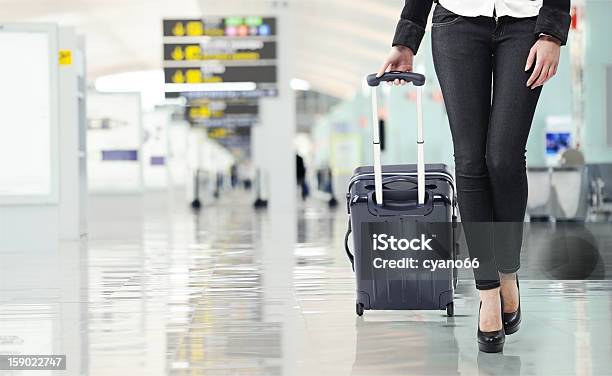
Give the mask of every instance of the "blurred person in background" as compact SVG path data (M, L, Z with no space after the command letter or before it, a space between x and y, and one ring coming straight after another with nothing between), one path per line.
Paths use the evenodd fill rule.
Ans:
M251 161L247 159L243 161L239 164L238 169L238 176L242 181L243 185L246 190L250 190L252 186L253 174L253 169Z
M305 200L308 196L308 187L306 181L306 168L303 157L296 153L296 171L297 183L301 191L302 200Z
M520 252L522 244L522 229L527 200L527 185L525 149L535 110L544 83L555 75L559 63L560 47L566 43L570 24L570 0L438 0L433 14L432 25L432 50L435 70L442 90L453 139L459 208L471 257L480 259L480 267L474 270L476 286L480 294L479 321L477 335L480 351L502 352L506 334L517 332L521 319L519 287L516 273L520 266ZM413 61L425 32L426 23L433 4L433 0L406 0L390 51L379 72L379 77L386 71L413 71ZM396 80L394 85L404 85L404 81Z
M230 180L232 189L235 189L239 182L238 169L238 167L236 163L235 163L231 165L230 170Z

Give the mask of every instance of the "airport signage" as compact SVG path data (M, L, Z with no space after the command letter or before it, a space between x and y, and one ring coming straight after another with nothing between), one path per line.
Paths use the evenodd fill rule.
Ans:
M245 127L240 126L236 127L212 127L207 130L209 138L219 141L239 138L250 137L251 133L251 127L243 126Z
M277 95L277 23L274 17L212 17L200 19L172 19L163 21L163 61L165 79L166 97L188 96L192 93L235 92L234 97L261 97ZM228 87L228 83L241 85ZM208 94L202 94L200 98L206 98ZM208 84L222 84L217 86Z
M261 88L259 89L251 90L215 91L183 92L178 91L174 92L166 92L166 98L184 97L188 101L209 99L210 100L214 99L218 100L231 99L256 99L264 97L277 96L278 90L274 88L265 89Z
M276 36L276 19L273 17L261 17L257 16L239 17L209 17L201 19L168 19L163 21L163 29L164 37L199 37L203 36L210 37L263 37Z
M187 107L186 114L187 119L193 126L220 127L237 127L235 126L248 127L259 120L259 109L258 102L253 100L245 101L194 101Z
M275 41L265 41L258 39L213 39L197 43L172 43L164 44L164 62L188 62L211 61L234 62L273 60L277 58L277 50Z
M272 84L276 82L277 70L275 65L267 66L260 66L242 67L218 65L191 68L164 68L165 80L165 84L192 84L215 83L234 83L251 82L257 84L267 83Z

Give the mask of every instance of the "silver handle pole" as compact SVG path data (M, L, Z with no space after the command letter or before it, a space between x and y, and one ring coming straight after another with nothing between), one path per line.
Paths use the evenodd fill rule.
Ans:
M423 125L423 118L422 95L422 87L418 87L417 90L417 163L418 201L419 205L423 205L425 201L425 175L424 152Z
M373 163L375 182L375 190L376 202L379 206L383 204L382 176L381 159L380 137L379 128L378 109L377 100L377 87L373 85L371 94L372 104L372 122L373 144Z

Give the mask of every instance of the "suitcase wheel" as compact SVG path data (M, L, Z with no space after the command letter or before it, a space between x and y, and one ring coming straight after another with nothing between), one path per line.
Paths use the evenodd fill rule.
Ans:
M364 312L364 305L361 303L356 303L356 313L358 316L362 316Z
M453 317L454 315L454 304L455 303L451 302L446 305L446 312L448 317Z

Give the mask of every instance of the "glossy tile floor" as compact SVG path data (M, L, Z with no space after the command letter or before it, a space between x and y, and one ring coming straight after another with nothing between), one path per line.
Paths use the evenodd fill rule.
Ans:
M612 375L612 280L568 281L525 279L521 283L524 324L519 333L509 337L503 354L479 354L475 341L477 297L469 278L461 281L457 292L456 317L448 319L441 311L367 312L362 319L354 314L354 278L341 246L347 220L342 208L331 212L323 205L312 201L301 208L298 217L253 211L246 193L231 193L214 206L206 205L198 215L192 213L181 199L160 194L119 197L91 197L90 235L80 243L48 241L48 246L16 251L4 248L0 254L0 354L67 354L68 371L0 372L3 375L288 375Z

